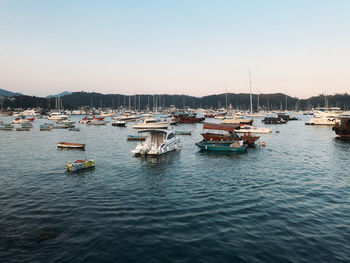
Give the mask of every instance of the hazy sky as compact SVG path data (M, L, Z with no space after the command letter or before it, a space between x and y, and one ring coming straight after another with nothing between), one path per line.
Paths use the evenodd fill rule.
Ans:
M294 0L257 1L183 0L136 1L130 0L119 1L29 0L0 0L0 88L30 95L44 96L65 91L93 91L105 93L121 93L125 94L148 93L186 94L200 96L224 92L226 82L228 92L249 92L248 71L252 72L253 92L267 93L287 91L290 96L306 97L323 93L350 92L350 1Z

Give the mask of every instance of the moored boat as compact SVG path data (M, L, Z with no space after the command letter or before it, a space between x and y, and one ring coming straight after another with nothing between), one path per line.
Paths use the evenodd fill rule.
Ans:
M192 131L175 131L174 134L179 135L191 135L192 133Z
M203 151L218 152L224 152L228 153L233 152L238 153L242 153L246 152L246 148L243 143L243 141L239 141L229 144L217 144L206 142L200 142L195 144Z
M179 123L199 123L204 121L205 119L205 117L197 117L196 113L178 113L174 115L173 120Z
M122 127L126 127L126 121L118 120L117 121L113 121L111 125L113 126Z
M95 167L95 161L92 159L86 159L84 160L77 160L71 163L66 164L66 166L65 166L67 171L75 171L83 169L91 168Z
M132 141L142 141L146 140L147 136L141 135L128 135L127 138L127 140Z
M5 131L13 131L13 127L11 126L2 126L1 125L0 130Z
M218 141L238 141L242 140L248 145L252 145L260 138L257 136L253 136L248 132L244 132L244 134L240 136L236 132L242 127L238 125L226 125L211 123L204 123L203 126L203 130L213 130L217 131L215 133L211 132L205 132L201 133L202 137L203 137L204 141L209 141L213 142Z
M135 156L144 155L149 155L158 156L177 149L181 146L180 142L180 138L174 134L171 130L157 129L152 129L139 132L148 132L148 136L145 142L138 144L135 149L131 151Z
M267 134L272 132L272 128L265 128L254 126L247 125L243 125L239 127L241 128L235 131L238 133L243 133L260 134Z
M340 138L345 139L350 139L350 115L344 115L346 114L338 116L339 122L336 122L332 129Z
M58 148L64 148L79 149L83 149L85 148L85 144L78 143L62 142L58 142L57 145Z
M161 122L154 120L156 119L151 118L147 118L141 123L136 124L132 127L135 129L167 129L170 124L169 122Z
M16 128L16 131L28 131L31 129L29 128Z

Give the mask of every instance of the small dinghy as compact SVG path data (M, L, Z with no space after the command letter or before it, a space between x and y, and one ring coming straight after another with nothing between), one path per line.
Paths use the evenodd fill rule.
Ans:
M28 131L31 129L28 127L24 127L20 128L16 128L16 131Z
M92 159L86 159L84 160L77 160L71 163L66 164L66 166L65 166L67 171L75 171L83 169L91 168L95 167L95 161Z
M146 140L147 136L139 135L128 135L127 138L127 140L132 141L142 141Z
M192 131L175 131L174 134L177 135L191 135L192 133Z
M121 120L116 121L112 122L112 126L125 127L126 126L126 122Z
M71 127L73 128L69 128L69 131L80 131L80 128L79 128Z
M83 149L85 148L85 144L76 143L62 142L58 142L57 145L58 148L63 148L78 149Z

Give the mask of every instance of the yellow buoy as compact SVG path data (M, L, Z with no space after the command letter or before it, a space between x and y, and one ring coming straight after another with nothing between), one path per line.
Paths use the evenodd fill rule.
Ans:
M261 146L265 147L265 142L262 142Z

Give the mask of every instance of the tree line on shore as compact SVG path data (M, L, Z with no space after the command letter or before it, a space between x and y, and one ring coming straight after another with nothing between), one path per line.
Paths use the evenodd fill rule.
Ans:
M82 108L111 108L116 109L121 108L133 110L158 109L164 109L173 106L179 109L191 108L195 109L200 108L208 109L229 108L240 110L250 110L250 93L238 93L240 94L228 93L218 94L201 97L197 97L184 95L174 95L162 94L152 95L140 94L134 95L112 94L106 94L82 92L75 92L58 98L56 97L46 98L31 96L20 95L8 98L2 98L2 108L6 109L25 108L41 108L45 110L49 110L61 108L71 110ZM328 106L329 107L338 107L344 110L350 110L350 97L347 93L331 95L326 96L322 95L314 96L307 99L300 99L281 93L275 93L273 94L252 94L253 110L311 110L312 108Z

